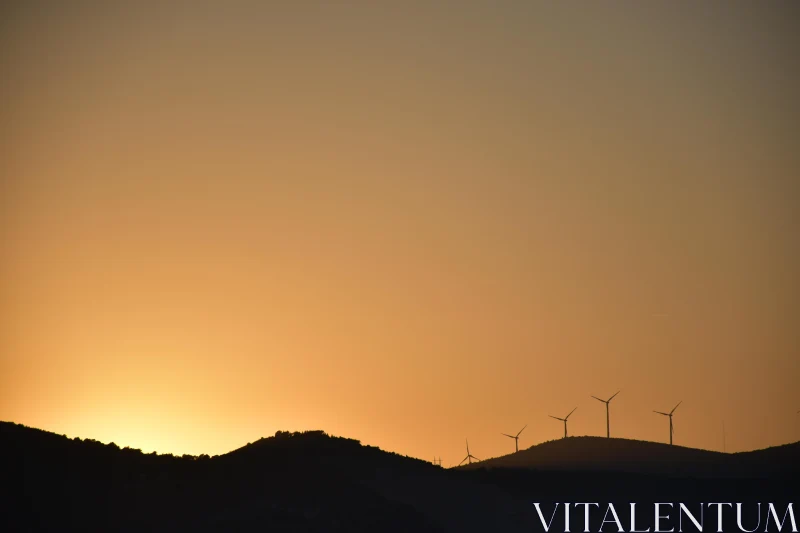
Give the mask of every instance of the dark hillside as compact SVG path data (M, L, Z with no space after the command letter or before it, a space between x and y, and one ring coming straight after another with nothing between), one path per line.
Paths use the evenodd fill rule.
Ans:
M218 457L156 455L89 440L74 439L15 424L0 423L0 531L252 531L482 531L542 531L531 502L605 501L618 503L623 520L628 502L678 501L698 504L703 501L784 502L796 495L798 444L739 454L723 454L657 444L613 439L572 438L542 444L515 454L451 470L317 431L275 434Z
M180 530L203 531L259 530L278 531L486 531L502 528L508 531L522 530L510 507L518 506L501 489L451 477L445 470L425 462L365 446L354 440L329 436L320 431L297 433L281 432L219 457L197 457L148 454L88 440L71 439L55 434L10 423L0 423L0 449L3 497L0 506L0 531L34 530L39 531L175 531Z
M729 454L652 442L623 439L594 437L569 437L539 444L512 454L461 467L461 469L492 468L521 468L553 471L592 472L622 472L680 477L709 478L750 477L784 477L797 473L800 468L800 442L751 452Z
M0 427L0 452L2 459L4 501L9 506L1 515L12 522L10 531L29 528L56 531L68 524L90 530L178 530L190 525L193 531L206 531L239 526L277 527L304 531L366 531L378 527L381 531L438 530L412 507L385 499L374 489L360 481L361 474L379 466L409 470L435 470L432 465L361 446L357 441L329 437L321 432L285 434L261 440L229 454L213 458L148 454L91 441L71 440L58 435L4 422Z

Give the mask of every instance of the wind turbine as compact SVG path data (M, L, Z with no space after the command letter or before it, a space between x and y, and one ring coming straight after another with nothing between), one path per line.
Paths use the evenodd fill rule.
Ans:
M577 408L577 407L571 411L565 418L561 418L550 415L547 416L551 416L550 417L564 422L564 436L566 439L567 435L567 421L569 417Z
M673 414L678 407L682 403L682 399L669 413L666 413L658 411L653 411L656 413L669 417L670 433L670 445L674 444L673 443L673 436L674 430L672 418Z
M610 438L610 433L609 410L609 404L612 399L622 391L619 391L607 400L602 399L592 395L591 397L597 400L606 404L607 424L607 438Z
M514 436L508 434L502 433L502 435L506 436L515 440L515 452L518 452L518 440L519 436L522 432L527 426L526 424L518 433Z
M474 459L479 462L479 459L471 454L469 450L468 443L468 439L466 442L466 446L467 456L459 463L459 467L463 462L468 461L468 464L471 464L473 458Z

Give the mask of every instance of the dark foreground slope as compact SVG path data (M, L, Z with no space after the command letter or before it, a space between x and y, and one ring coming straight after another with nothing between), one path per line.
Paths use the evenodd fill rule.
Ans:
M778 478L800 473L800 442L756 451L729 454L660 443L625 439L612 439L597 437L570 437L539 444L512 454L461 467L465 469L488 468L517 468L556 471L581 472L623 472L678 477L709 478Z
M328 436L322 432L280 433L221 456L181 457L151 454L86 440L78 440L14 424L0 422L0 531L371 531L524 531L515 509L526 506L513 500L497 487L451 476L447 471L423 461L381 451L353 440Z
M624 521L628 502L647 502L770 501L778 503L796 498L796 480L788 463L785 472L751 479L734 476L724 480L600 471L589 469L478 468L471 470L445 470L417 460L385 452L349 439L330 437L321 432L279 433L219 457L178 457L150 454L91 441L83 441L9 423L0 423L0 531L390 531L543 531L532 503L591 501L618 503ZM797 446L781 451L780 461L796 459ZM552 446L574 446L570 438Z
M556 504L563 506L567 502L598 502L590 511L590 531L599 531L608 502L613 504L626 531L630 531L631 503L638 505L636 529L654 528L654 502L671 502L676 510L682 502L698 517L705 513L705 531L717 531L716 510L708 508L709 502L729 502L734 506L723 509L723 531L740 531L736 519L735 505L742 502L745 528L752 529L761 521L757 531L764 531L768 503L774 504L782 517L790 502L797 508L800 492L800 442L749 452L728 454L648 442L594 437L573 437L544 443L516 453L460 467L455 471L471 476L470 480L502 487L508 496L519 501L540 502L548 520ZM572 510L572 530L583 531L583 511ZM560 510L555 516L551 531L564 532L563 517ZM543 532L538 518L531 521L531 531ZM667 521L665 529L679 528L675 521ZM606 524L604 531L616 531L613 524ZM684 531L697 531L683 523Z

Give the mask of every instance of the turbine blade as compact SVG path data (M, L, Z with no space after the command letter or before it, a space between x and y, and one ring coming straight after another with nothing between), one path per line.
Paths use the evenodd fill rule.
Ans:
M514 438L515 438L514 436L503 433L500 433L503 435L513 439Z
M577 408L577 407L573 409L565 418L566 421L573 412L574 414L574 412Z
M464 462L468 460L469 456L465 457L458 465L459 467Z
M561 419L563 418L556 417L552 415L547 415L550 417L560 421L564 421L566 419Z
M527 426L527 424L517 433L516 437L518 437L524 430Z
M604 403L606 403L606 401L599 398L593 395L589 395L593 398Z
M477 461L480 461L480 459L474 456L470 456L473 457L471 458Z
M670 413L671 414L675 412L675 411L682 402L682 399L673 409Z
M622 391L620 389L618 392L614 394L611 398L609 398L608 402L609 402L617 395Z
M666 413L658 411L652 411L655 413L661 414L665 416L671 416L667 413Z

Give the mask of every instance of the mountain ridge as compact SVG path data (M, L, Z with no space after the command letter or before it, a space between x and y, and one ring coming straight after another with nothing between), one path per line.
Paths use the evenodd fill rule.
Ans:
M799 444L740 454L753 465L782 462L785 472L773 467L760 480L743 477L747 469L713 470L710 477L698 477L689 469L663 473L645 469L635 472L580 468L561 469L498 467L508 456L485 461L465 468L444 469L425 461L363 445L358 440L331 436L322 431L279 432L216 457L144 453L139 450L65 436L12 423L0 422L0 531L61 531L68 529L87 531L205 531L266 529L272 531L416 531L531 531L538 521L531 502L582 501L602 495L610 501L705 501L712 492L717 501L734 501L726 498L769 495L777 501L791 493ZM586 443L620 447L618 441L579 437L544 443L513 454L516 460L549 448L555 453ZM669 455L715 457L725 454L645 442L645 450L665 450ZM583 454L597 461L598 451Z
M457 467L461 469L492 468L513 468L574 471L613 471L677 476L708 477L766 477L794 473L798 471L794 464L800 464L800 442L790 443L752 451L728 453L633 439L581 436L547 441L513 453Z

